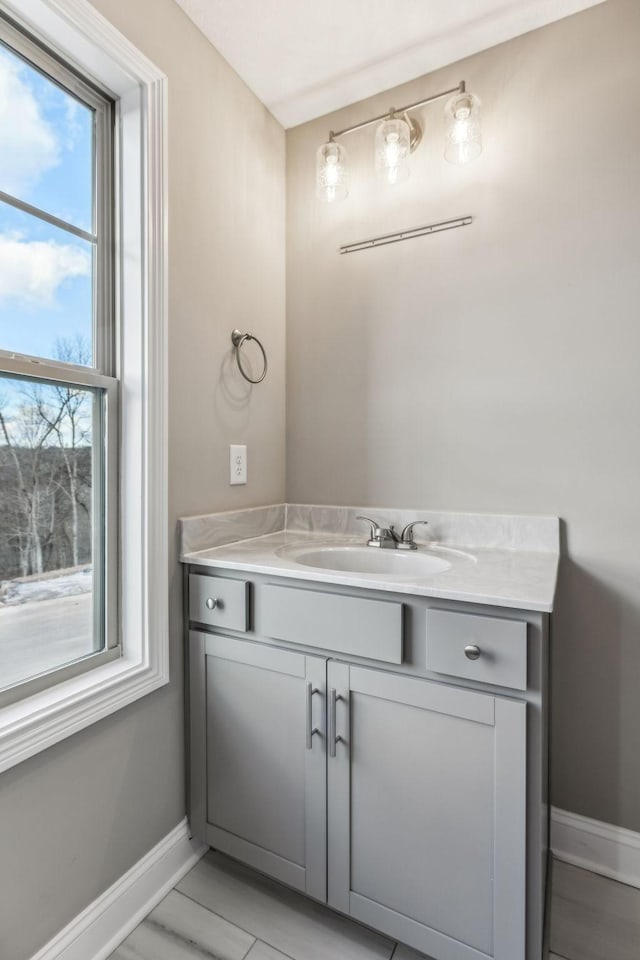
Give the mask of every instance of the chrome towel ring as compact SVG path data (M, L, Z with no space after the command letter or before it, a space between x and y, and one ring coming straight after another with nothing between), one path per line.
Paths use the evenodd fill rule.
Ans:
M241 374L249 383L256 384L263 381L267 372L267 358L265 350L259 339L250 333L246 333L242 334L238 329L232 331L231 338L235 351L236 360L238 368ZM252 340L255 341L261 351L263 358L263 373L256 379L251 378L246 372L242 365L240 351L245 342Z

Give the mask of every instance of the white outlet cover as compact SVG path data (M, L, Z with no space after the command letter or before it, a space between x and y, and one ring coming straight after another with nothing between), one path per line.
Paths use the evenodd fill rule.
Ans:
M229 448L229 459L230 477L229 481L230 485L247 484L247 446L244 444L231 444Z

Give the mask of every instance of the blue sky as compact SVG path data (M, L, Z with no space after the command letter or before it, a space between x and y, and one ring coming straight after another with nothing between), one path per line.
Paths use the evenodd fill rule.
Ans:
M0 189L88 231L92 231L92 196L93 112L0 44ZM92 245L0 201L0 349L46 357L54 357L57 338L73 338L79 333L90 343L92 326Z

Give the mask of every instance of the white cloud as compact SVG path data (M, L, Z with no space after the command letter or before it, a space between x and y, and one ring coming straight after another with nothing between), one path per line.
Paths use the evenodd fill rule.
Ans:
M60 157L59 143L53 128L43 115L33 94L21 76L25 70L10 55L0 52L0 187L7 192L23 197L45 172L58 164Z
M82 127L79 121L80 109L78 102L68 95L65 99L64 109L65 131L65 146L66 150L72 151L79 140L82 132Z
M76 277L91 276L91 258L88 252L74 245L40 241L26 241L15 235L0 234L0 301L11 298L23 299L28 302L53 307L58 289L64 281Z

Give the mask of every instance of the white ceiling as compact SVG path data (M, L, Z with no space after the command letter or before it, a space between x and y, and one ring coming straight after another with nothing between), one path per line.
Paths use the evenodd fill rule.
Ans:
M395 0L177 0L178 3L284 127L291 127L407 81L546 24L590 7L603 0Z

